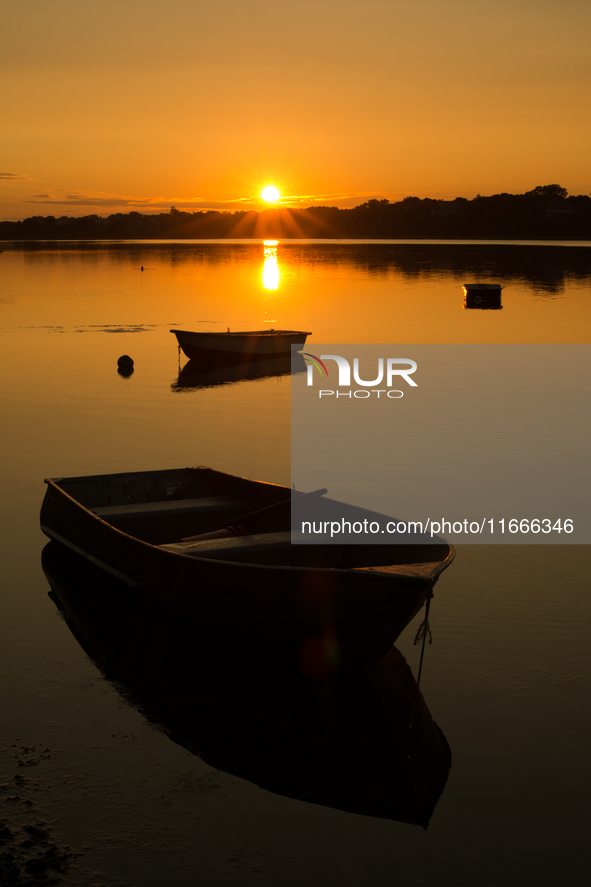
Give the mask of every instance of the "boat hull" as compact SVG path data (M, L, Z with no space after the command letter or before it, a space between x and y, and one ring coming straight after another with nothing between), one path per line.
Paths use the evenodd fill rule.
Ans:
M382 572L378 569L359 569L286 566L233 562L179 554L119 529L93 512L60 486L60 481L50 480L41 511L41 529L49 538L79 554L132 589L141 601L142 594L199 625L227 631L278 638L303 657L315 649L329 656L335 648L343 659L351 656L368 665L384 655L398 636L422 607L441 571L454 559L452 546L438 547L438 561L413 569L402 564ZM258 496L257 506L290 496L289 488L235 478L232 490L247 497L251 484ZM175 490L175 472L163 472L157 482ZM93 479L77 479L79 489L91 488ZM209 469L194 469L196 474Z
M170 330L176 337L180 347L187 357L203 366L238 365L266 359L286 357L291 355L292 346L303 346L309 333L302 331L283 331L267 330L250 332L204 333L182 330Z

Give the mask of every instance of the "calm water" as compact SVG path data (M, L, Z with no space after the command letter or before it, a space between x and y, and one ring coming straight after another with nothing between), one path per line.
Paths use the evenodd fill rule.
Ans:
M437 586L432 615L433 646L428 648L422 683L425 699L452 747L454 767L428 829L335 810L273 794L210 766L171 740L128 704L86 656L51 603L40 559L45 540L37 527L45 477L202 464L267 481L289 483L289 375L235 382L183 377L171 327L205 330L280 328L313 330L312 342L588 343L591 326L591 246L570 244L298 243L241 243L7 244L0 256L1 387L4 416L2 442L3 585L0 642L2 665L0 819L20 840L25 824L48 827L57 852L72 855L63 882L74 885L301 884L499 887L584 882L589 794L589 586L586 547L464 547ZM465 310L461 283L480 280L504 283L502 310ZM412 625L397 643L415 669L418 661ZM127 352L135 361L135 372L127 380L117 374L116 359ZM353 753L348 763L352 776L365 764Z

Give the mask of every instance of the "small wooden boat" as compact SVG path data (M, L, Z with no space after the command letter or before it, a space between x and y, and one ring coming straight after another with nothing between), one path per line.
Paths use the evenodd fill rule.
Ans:
M78 553L137 592L140 602L143 594L211 630L245 633L255 641L256 636L278 638L304 658L318 656L356 657L368 665L382 657L430 595L438 576L453 561L454 549L438 536L418 544L372 545L290 544L292 492L288 487L250 480L205 468L186 469L50 479L41 511L41 529L49 538ZM327 515L338 513L349 521L391 518L328 499L321 499Z
M268 329L260 331L228 332L197 332L174 329L170 331L176 336L179 346L188 358L206 365L215 365L220 360L225 365L246 363L257 360L289 356L293 345L303 346L309 333L302 331Z
M464 297L464 307L471 309L487 309L498 310L502 309L501 301L502 285L498 284L468 283L463 285Z

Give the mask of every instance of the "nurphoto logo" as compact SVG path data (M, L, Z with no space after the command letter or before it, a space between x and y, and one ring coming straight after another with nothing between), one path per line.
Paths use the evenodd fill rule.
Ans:
M381 394L385 394L389 398L397 399L404 396L404 391L392 388L394 379L402 378L410 387L418 387L417 383L410 377L417 369L417 364L414 360L407 358L378 358L377 377L372 380L365 380L360 377L359 358L353 358L353 378L355 383L361 387L355 390L344 391L321 389L319 393L319 397L327 396L365 398L370 398L373 392L379 398ZM319 372L321 377L328 378L329 373L323 361L332 360L336 362L338 370L338 388L351 388L351 366L348 360L340 355L328 354L318 357L312 354L301 352L307 364L307 386L311 388L314 384L314 368ZM381 389L377 387L385 381L386 389Z

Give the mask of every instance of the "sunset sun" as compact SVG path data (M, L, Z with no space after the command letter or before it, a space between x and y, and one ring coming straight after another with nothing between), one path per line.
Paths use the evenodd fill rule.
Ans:
M269 203L273 203L277 202L280 196L279 190L273 185L269 185L264 188L261 193L261 196L263 200Z

